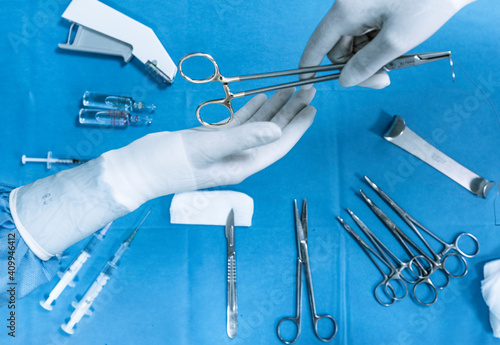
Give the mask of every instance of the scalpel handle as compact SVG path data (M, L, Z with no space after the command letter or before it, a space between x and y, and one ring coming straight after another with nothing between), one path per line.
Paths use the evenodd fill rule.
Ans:
M232 253L227 256L227 333L230 338L234 338L237 333L237 319L238 309L237 304L236 281L236 265L235 252Z

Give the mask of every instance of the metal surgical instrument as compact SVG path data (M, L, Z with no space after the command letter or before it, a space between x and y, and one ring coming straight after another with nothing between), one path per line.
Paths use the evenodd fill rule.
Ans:
M376 193L400 216L417 235L422 241L433 255L441 260L446 261L444 257L452 251L454 251L464 257L470 258L475 256L479 253L480 245L476 237L470 233L461 233L458 235L453 243L447 243L420 223L405 211L381 189L372 181L366 176L364 176L365 179ZM431 247L419 231L418 228L419 228L437 241L443 246L443 250L438 254L434 252ZM465 237L467 237L472 240L475 249L470 253L459 246L459 240ZM450 273L451 276L454 276Z
M417 267L422 271L427 271L428 274L419 280L413 287L412 294L416 301L424 305L432 305L437 299L437 289L442 289L449 284L449 278L448 274L444 274L446 279L444 285L437 285L433 283L429 276L439 269L443 269L443 265L434 261L401 230L383 211L374 204L372 200L368 198L364 192L360 190L361 195L370 208L390 231L403 247ZM433 296L430 301L424 301L416 295L417 287L421 285L426 285L432 292ZM426 269L417 259L423 256L428 264L429 262L431 266ZM410 247L410 245L415 249L420 252L421 255L414 254Z
M299 337L301 329L302 299L302 267L304 266L309 301L314 333L318 339L324 342L332 341L337 331L337 324L333 316L327 314L323 315L317 315L313 289L312 277L308 252L307 233L307 207L306 200L303 201L302 210L302 217L299 213L296 200L294 200L294 210L295 228L297 251L296 291L296 315L293 317L286 317L280 320L277 326L277 334L279 339L286 344L293 344ZM281 325L288 320L296 326L296 336L291 340L286 340L282 337L281 330ZM318 322L323 319L330 319L333 327L332 333L327 337L322 337L318 331Z
M359 218L348 208L347 211L362 231L370 240L378 251L385 259L385 261L389 263L391 267L395 269L397 277L411 284L415 283L419 279L424 278L426 272L419 269L419 274L415 273L412 267L415 261L403 261L396 256ZM409 274L414 276L417 279L409 278L403 274L407 269ZM398 264L397 268L392 264L388 256L392 257L392 260ZM422 256L423 261L426 258Z
M404 120L399 116L395 116L390 127L384 135L384 139L390 142L415 156L450 178L477 196L486 198L494 183L478 175L449 157L423 139L407 127Z
M26 157L26 155L21 156L21 161L23 165L29 162L44 163L46 163L47 169L51 169L53 163L54 164L63 164L67 165L74 164L82 164L88 161L89 160L81 159L65 159L53 158L52 156L52 152L48 150L47 158L34 158Z
M397 268L385 257L384 257L364 241L341 217L337 216L337 218L344 228L353 238L366 254L383 276L383 280L374 287L374 296L378 303L385 306L391 306L393 303L406 297L408 293L408 288L405 282L397 271ZM348 210L349 213L354 220L362 226L366 227L352 211ZM389 275L386 273L375 259L375 257L390 269ZM389 300L389 302L384 301L379 295L380 287L383 287L382 291ZM391 285L392 282L396 282L400 285L400 289ZM402 295L398 296L398 292L399 290L403 291Z
M399 215L412 230L422 242L434 258L429 258L434 268L443 270L446 275L455 278L460 278L466 275L468 271L468 265L465 258L470 258L475 256L479 253L480 247L479 242L476 237L469 233L460 233L453 243L447 243L442 239L425 227L405 211L370 179L366 175L364 178L375 192ZM458 259L462 265L464 271L455 272L449 269L446 264L449 257L454 257ZM439 243L444 247L441 252L437 253L430 245L419 230L420 229ZM469 252L461 248L459 244L462 238L468 238L472 241L474 250ZM390 224L390 228L395 228L395 225ZM405 241L411 241L406 236ZM378 216L380 213L374 210ZM416 288L420 283L417 283L415 287Z
M94 233L89 241L65 271L64 273L58 272L60 280L50 293L46 301L41 300L40 305L47 310L52 310L51 302L55 301L66 287L67 285L74 287L75 285L73 281L75 277L83 265L96 249L103 240L112 223L111 222L98 232Z
M152 207L147 213L140 223L122 243L119 248L106 264L79 302L74 301L72 305L75 309L71 315L69 321L65 324L61 324L61 329L68 334L73 334L74 330L73 328L81 319L85 315L92 315L92 313L89 309L103 288L107 283L113 273L117 268L120 259L124 253L130 246L130 244L136 235L138 231L151 212Z
M238 309L237 304L236 281L236 259L235 255L234 218L234 212L232 208L227 218L227 222L225 228L225 234L227 242L227 333L230 338L234 338L236 336L238 327L237 318Z
M398 205L384 192L365 175L365 179L376 193L399 215L418 237L432 255L432 258L427 254L407 235L379 208L361 191L362 196L372 210L404 247L413 258L415 266L422 270L425 269L419 260L419 256L414 256L409 249L409 245L421 253L421 257L425 257L426 264L430 264L427 269L428 275L416 283L412 290L414 298L420 303L424 305L429 305L434 303L437 299L437 289L441 289L447 286L451 277L458 278L465 276L468 271L468 267L465 257L474 257L479 251L479 242L471 233L463 233L459 234L454 242L450 244L443 240L426 228L412 217ZM417 288L421 285L425 285L434 292L434 297L430 302L424 301L417 296ZM443 246L443 250L439 254L434 250L423 236L419 229L423 231L437 241ZM438 286L432 282L429 276L438 270L445 274L446 282L444 285ZM448 260L451 256L459 260L460 266L464 269L457 272L450 269L447 265ZM460 239L468 237L473 243L474 250L470 252L463 249L459 245Z
M259 79L270 78L301 74L331 71L335 70L340 71L346 64L336 64L301 68L290 70L274 72L231 77L225 77L221 75L218 65L215 60L211 55L200 52L188 54L182 58L179 63L179 71L183 78L192 83L206 83L216 81L221 83L225 94L225 98L207 101L199 105L196 110L196 115L200 123L208 127L220 127L226 125L231 122L234 116L234 111L231 102L233 98L238 98L281 89L338 79L340 75L340 72L328 75L292 82L250 90L233 93L229 87L229 83L233 82L255 80ZM403 55L390 62L380 69L384 71L388 71L410 67L444 59L449 59L452 70L453 81L455 76L453 69L453 65L450 51L437 52ZM208 59L213 65L214 71L210 77L203 79L197 79L188 77L183 71L182 64L187 60L194 57L200 57ZM216 104L225 106L230 111L230 117L226 120L219 123L209 123L203 120L200 114L201 109L207 105L211 105Z

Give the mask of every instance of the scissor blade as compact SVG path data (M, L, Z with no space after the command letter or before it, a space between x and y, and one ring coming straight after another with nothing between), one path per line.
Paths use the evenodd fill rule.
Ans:
M231 209L226 222L225 230L225 234L227 241L227 250L228 254L230 254L234 252L234 213L233 209Z
M300 254L300 245L303 241L305 243L306 239L303 226L303 220L300 215L299 212L296 199L295 201L294 199L294 211L295 227L297 244L297 248Z
M307 244L307 203L305 198L302 205L301 223L305 239L305 240Z

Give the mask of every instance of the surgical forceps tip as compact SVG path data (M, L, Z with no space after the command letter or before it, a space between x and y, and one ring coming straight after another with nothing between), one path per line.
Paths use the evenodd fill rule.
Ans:
M364 178L367 183L375 189L379 189L378 187L368 176L364 175Z
M358 224L362 223L360 219L353 211L348 208L346 208L346 210L353 220Z
M362 189L359 190L359 191L361 195L365 201L366 202L371 206L374 205L373 201L366 195Z

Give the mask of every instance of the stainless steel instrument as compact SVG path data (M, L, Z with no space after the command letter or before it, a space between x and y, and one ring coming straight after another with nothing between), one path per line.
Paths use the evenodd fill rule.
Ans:
M403 149L428 164L453 180L476 195L480 197L486 198L489 192L495 183L487 180L463 166L440 151L423 139L407 127L404 120L399 116L394 116L393 122L388 130L384 135L384 139Z
M279 339L285 344L292 344L296 342L300 336L301 328L302 300L302 270L304 269L313 328L314 333L318 339L324 342L330 342L335 336L338 328L334 317L328 314L320 315L316 314L316 305L314 295L308 248L307 233L307 204L304 199L302 209L302 215L299 215L299 211L297 205L297 201L294 199L294 209L295 229L297 250L296 293L296 315L293 317L285 317L280 320L277 326L277 334ZM294 323L296 331L295 336L289 340L285 339L282 335L281 329L283 323ZM318 329L318 322L326 318L331 321L332 330L330 334L326 337L321 336Z
M192 83L198 83L221 82L224 92L225 98L207 101L199 105L196 110L196 115L200 123L205 126L214 128L224 126L230 123L233 119L234 115L234 111L231 103L232 99L286 88L312 84L320 82L338 79L341 71L345 64L338 64L319 66L315 66L283 71L263 73L249 75L229 77L222 76L220 72L219 67L215 60L211 55L197 52L189 54L183 57L179 63L179 71L183 78ZM454 81L455 75L453 69L453 64L450 51L444 51L440 52L435 52L403 55L390 62L380 69L384 71L388 71L421 65L427 63L444 59L449 59L452 70L452 77ZM320 72L326 72L328 71L340 71L335 73L291 82L238 92L232 92L229 87L229 83L243 81L271 78ZM213 64L214 72L210 77L202 79L191 78L184 73L182 64L187 60L195 57L208 59ZM204 121L200 113L201 109L206 106L215 104L225 106L229 110L230 116L225 120L219 123L211 123Z
M234 226L234 212L232 208L227 219L225 230L225 234L227 242L227 333L230 338L235 338L238 329L237 318L238 309L237 304L236 279L236 270Z

